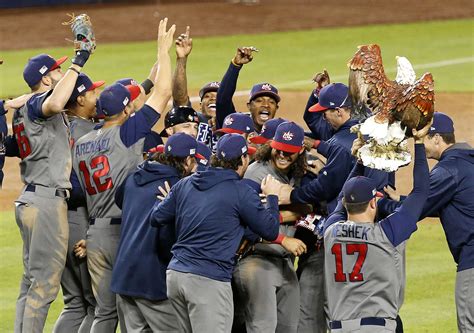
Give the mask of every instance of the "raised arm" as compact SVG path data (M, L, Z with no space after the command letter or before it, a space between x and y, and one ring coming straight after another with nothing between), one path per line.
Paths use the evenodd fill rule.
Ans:
M232 60L222 80L217 93L216 102L216 128L220 129L226 116L232 113L236 112L232 99L236 89L236 86L239 73L243 65L252 61L253 57L252 52L256 50L254 47L241 47L237 49L236 54Z
M149 106L157 112L161 114L165 109L168 102L171 96L172 90L171 64L169 52L174 38L174 33L176 28L174 24L166 31L168 19L166 18L159 22L158 36L157 40L158 42L158 47L157 58L158 62L153 91L145 104Z
M413 172L413 190L403 202L400 207L395 210L396 211L380 222L385 233L394 246L398 245L409 238L410 236L417 228L416 224L421 214L429 192L429 170L423 140L430 127L431 123L426 127L420 131L414 130L415 146L415 160Z
M179 106L183 106L188 105L189 101L188 91L187 86L187 78L186 69L187 61L188 57L192 50L192 38L190 38L190 27L187 25L185 33L183 33L175 40L177 60L176 58L176 66L173 77L173 85L172 90L173 100L173 104Z

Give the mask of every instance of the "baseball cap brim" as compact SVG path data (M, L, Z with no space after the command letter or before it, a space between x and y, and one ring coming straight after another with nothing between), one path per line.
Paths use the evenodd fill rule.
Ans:
M51 71L58 68L63 63L68 59L68 56L64 56L58 59L56 59L56 63L50 68L50 72Z
M163 153L164 151L164 144L160 144L162 145L159 145L150 149L148 152L151 153Z
M275 149L290 153L296 153L300 151L302 147L303 146L296 146L283 143L273 140L272 141L270 144L271 147Z
M322 106L318 103L312 106L307 110L310 112L321 112L329 109L329 108Z
M235 129L227 127L228 128L222 128L218 130L215 131L215 133L219 133L232 134L232 133L237 134L244 134L245 132Z
M268 96L276 100L277 103L279 103L281 99L279 95L274 93L275 92L265 90L261 90L263 91L260 91L251 96L249 102L260 96Z
M247 153L248 155L252 155L256 153L257 149L254 147L250 146L246 147L248 148Z
M263 144L269 141L271 139L268 139L262 136L255 136L251 138L250 137L249 141L255 144Z
M95 81L97 82L93 82L92 86L87 90L90 91L91 91L95 89L104 85L105 83L105 81Z
M130 102L134 101L139 95L140 95L141 91L140 87L136 85L128 85L124 87L126 87L130 93L131 98Z

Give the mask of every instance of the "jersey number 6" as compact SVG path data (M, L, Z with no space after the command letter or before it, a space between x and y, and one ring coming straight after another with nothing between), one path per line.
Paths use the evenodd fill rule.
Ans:
M351 273L349 275L349 282L359 282L364 280L363 274L361 272L362 267L366 258L367 251L368 247L366 243L349 243L345 244L346 248L346 255L354 255L357 251L358 256ZM339 243L336 243L332 246L331 251L335 256L336 263L335 282L347 282L346 274L343 269L343 257L342 248L343 244Z
M90 163L90 169L95 170L92 175L92 178L96 186L96 189L91 183L91 178L90 173L85 161L80 161L79 168L83 176L87 192L90 195L94 195L98 192L103 192L114 187L111 177L106 177L102 183L100 178L107 176L110 170L109 162L107 156L103 155L100 155L93 158Z

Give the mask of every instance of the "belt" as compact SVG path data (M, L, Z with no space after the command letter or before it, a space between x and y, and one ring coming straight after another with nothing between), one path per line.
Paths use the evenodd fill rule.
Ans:
M365 317L360 319L360 325L363 326L369 326L367 325L374 326L385 326L386 323L385 318L377 317ZM329 325L330 329L341 329L342 327L342 322L340 321L331 321Z
M111 218L109 223L111 225L120 225L121 223L121 218ZM89 220L89 224L92 225L94 225L95 224L96 218L90 218Z
M68 190L66 189L55 189L55 196L62 198L68 198L69 196ZM25 191L32 192L36 192L37 186L38 188L40 187L32 184L28 184L26 187ZM49 187L43 187L46 189Z

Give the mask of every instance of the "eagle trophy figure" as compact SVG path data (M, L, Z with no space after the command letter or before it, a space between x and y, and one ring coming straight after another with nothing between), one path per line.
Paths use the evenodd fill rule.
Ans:
M431 73L426 73L418 80L411 64L405 57L397 57L397 76L394 82L386 76L383 66L380 47L374 44L359 46L358 50L348 64L350 70L349 77L349 94L352 101L353 115L365 121L351 128L351 132L359 132L359 137L364 136L368 137L364 145L357 153L365 166L386 171L395 171L400 167L410 163L411 157L407 147L407 138L412 136L412 128L421 129L431 121L434 111L434 82Z

